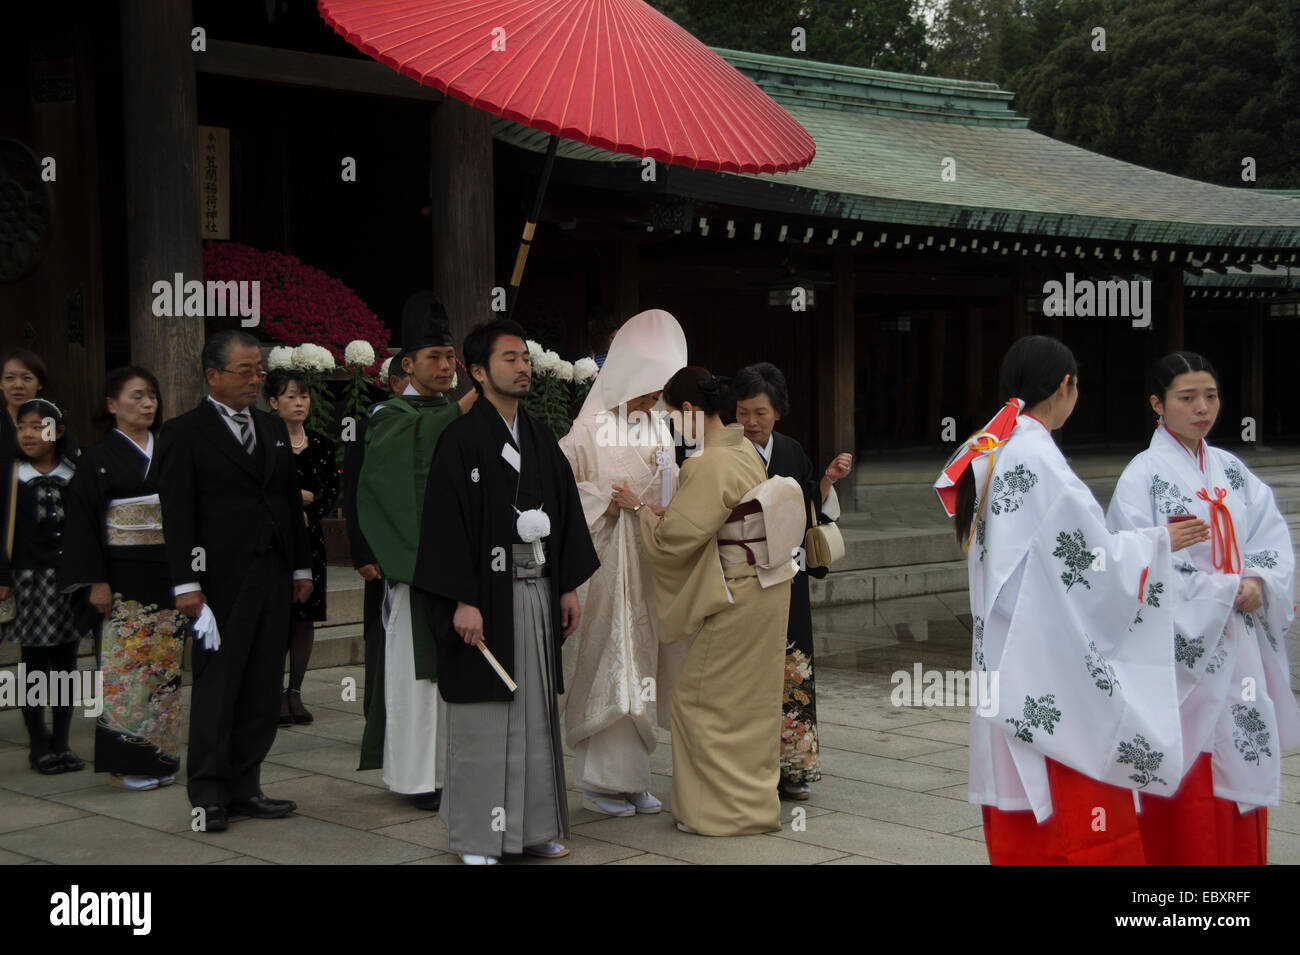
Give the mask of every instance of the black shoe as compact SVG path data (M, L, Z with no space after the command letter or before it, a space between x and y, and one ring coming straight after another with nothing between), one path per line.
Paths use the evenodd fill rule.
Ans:
M300 691L291 689L285 692L292 724L311 724L315 718L302 704Z
M434 790L436 791L410 795L408 798L411 804L416 808L427 811L438 812L440 808L442 790Z
M290 708L289 701L289 691L285 690L282 695L282 703L279 716L279 726L292 725L294 721Z
M29 762L36 771L43 775L52 775L64 773L67 769L61 754L49 753L32 760L29 756Z
M280 818L294 812L298 806L292 801L271 799L263 794L259 793L248 800L232 800L229 807L229 814L264 819Z
M219 805L197 807L203 809L203 828L197 831L212 832L222 832L228 829L228 818L226 809Z
M66 750L59 755L66 772L76 772L85 769L85 762L70 750Z

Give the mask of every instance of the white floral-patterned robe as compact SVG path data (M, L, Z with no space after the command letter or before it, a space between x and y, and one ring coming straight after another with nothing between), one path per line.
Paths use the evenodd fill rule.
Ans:
M1004 447L971 463L977 492L985 498L968 559L973 631L973 669L998 671L998 710L971 709L969 801L1007 811L1032 809L1040 823L1053 814L1046 759L1050 758L1103 784L1173 794L1184 772L1174 668L1173 617L1167 595L1173 573L1168 534L1163 528L1109 533L1100 505L1068 465L1044 425L1022 413Z
M1215 499L1222 488L1238 545L1232 556L1242 575L1225 573L1215 567L1215 556L1223 567L1222 549L1209 540L1174 554L1175 574L1166 586L1175 616L1175 646L1185 764L1188 768L1203 751L1211 754L1214 794L1220 798L1235 800L1241 811L1279 804L1282 755L1300 744L1300 710L1291 691L1285 639L1294 616L1294 557L1289 530L1270 490L1234 455L1201 441L1201 452L1194 456L1166 427L1157 427L1148 449L1133 459L1120 477L1108 510L1108 526L1117 529L1164 525L1172 515L1190 514L1209 522L1211 506L1198 492ZM1258 577L1264 593L1264 606L1251 614L1232 610L1241 576Z

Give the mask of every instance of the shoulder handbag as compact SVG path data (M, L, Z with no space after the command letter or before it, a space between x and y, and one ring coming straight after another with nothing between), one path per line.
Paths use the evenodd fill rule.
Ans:
M812 526L807 530L804 541L805 559L808 568L828 567L836 560L844 556L845 550L842 535L835 523L829 522L819 524L813 502L808 500Z
M8 559L12 562L16 515L16 505L19 463L15 460L12 473L6 520L6 539L5 552ZM0 602L0 624L6 624L11 623L16 615L16 601L11 587L11 595Z

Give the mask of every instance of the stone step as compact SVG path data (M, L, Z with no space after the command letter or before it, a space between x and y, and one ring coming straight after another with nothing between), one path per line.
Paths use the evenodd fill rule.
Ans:
M813 606L824 607L960 590L968 586L967 566L965 560L949 561L842 571L833 571L822 580L810 579L810 597Z

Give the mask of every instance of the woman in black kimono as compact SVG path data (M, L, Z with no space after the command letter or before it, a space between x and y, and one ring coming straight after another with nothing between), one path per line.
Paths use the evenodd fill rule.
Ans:
M282 725L312 723L313 717L302 705L301 689L312 650L315 623L326 619L325 544L321 520L333 511L338 499L339 480L334 443L322 434L304 429L304 423L309 415L311 399L309 381L304 373L288 368L276 368L269 373L264 385L264 394L272 410L284 420L288 431L302 495L310 545L313 593L307 602L293 604L289 642L290 673L288 686L282 700L280 719Z
M775 423L789 413L788 390L782 371L766 361L741 369L731 381L737 398L736 417L766 463L769 476L787 476L796 480L804 490L807 527L812 527L809 505L816 508L819 524L840 516L833 488L835 481L849 473L853 456L844 452L835 457L822 475L817 476L805 450L796 440L773 431ZM791 582L781 746L781 794L788 799L804 800L810 797L810 783L821 779L817 729L809 575L822 579L829 570L823 567L801 570Z
M95 419L105 431L101 440L84 452L69 488L65 545L60 571L60 587L73 594L80 615L104 621L97 654L104 681L104 709L96 725L95 771L112 773L111 784L135 792L172 784L179 766L181 739L181 672L187 620L173 609L173 597L166 559L154 453L156 432L163 415L156 376L140 366L110 371Z

